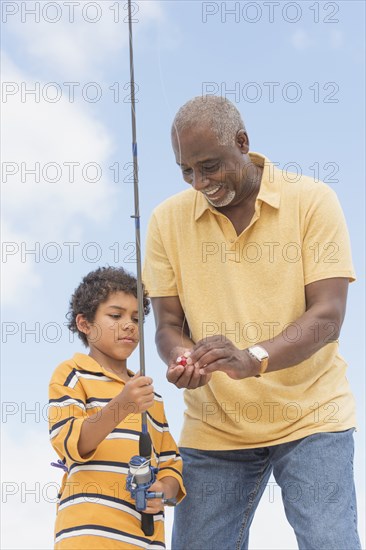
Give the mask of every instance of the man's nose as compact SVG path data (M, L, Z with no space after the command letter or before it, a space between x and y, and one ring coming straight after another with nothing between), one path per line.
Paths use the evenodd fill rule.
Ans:
M202 169L201 170L197 170L193 172L192 177L192 184L193 188L197 191L202 191L207 187L209 186L209 181L208 177L204 173Z

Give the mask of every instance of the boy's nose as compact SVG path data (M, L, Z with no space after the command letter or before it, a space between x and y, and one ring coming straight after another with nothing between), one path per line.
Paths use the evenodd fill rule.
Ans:
M137 330L137 326L133 323L131 322L127 322L123 324L122 327L123 330L128 331L132 333L136 331Z

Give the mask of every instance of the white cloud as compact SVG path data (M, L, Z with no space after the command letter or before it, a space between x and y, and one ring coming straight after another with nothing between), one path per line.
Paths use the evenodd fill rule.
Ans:
M44 236L45 227L48 227L49 236L62 234L67 237L70 220L82 215L94 221L100 221L108 214L113 197L113 190L108 184L108 176L94 183L89 182L97 176L96 168L92 165L85 167L90 162L102 168L106 167L108 158L114 150L112 141L105 126L77 105L63 98L56 104L45 101L35 102L31 97L25 102L20 101L20 94L9 98L2 110L4 136L2 149L3 167L3 197L6 202L5 214L12 219L22 218L22 225L35 237ZM31 86L28 76L17 69L8 57L4 55L3 72L5 82L14 82ZM40 182L36 183L36 176L25 172L36 167L39 162ZM71 176L71 167L66 163L75 162L81 163L75 169L74 183ZM15 163L16 174L12 175L13 166L9 162ZM8 172L5 182L4 162Z
M107 2L91 3L84 0L74 5L73 24L67 3L58 1L60 20L54 23L48 21L58 16L54 4L35 3L33 7L40 10L40 21L26 11L29 7L26 2L19 3L17 14L7 17L7 47L14 43L14 54L2 51L2 74L5 90L15 86L16 92L2 100L2 153L3 165L2 216L3 224L2 239L6 242L36 242L42 240L61 242L79 240L85 233L89 224L95 225L107 219L115 209L116 186L111 185L112 173L109 169L109 159L115 157L115 145L107 125L97 118L103 111L92 103L69 100L69 88L64 86L64 82L81 83L75 89L75 96L80 97L82 87L86 82L96 82L106 95L105 81L111 63L115 63L124 48L124 64L128 66L127 44L128 38L125 3ZM3 266L4 286L3 303L15 305L30 296L29 289L39 285L41 272L39 266L17 262L13 259ZM134 35L140 35L152 21L164 19L160 2L151 1L134 4ZM40 89L40 99L30 95L22 98L21 92L36 87ZM40 182L35 182L35 176L25 172L33 167L40 173ZM47 100L61 88L61 99L56 102ZM95 17L99 18L95 24L87 21ZM50 82L56 82L57 87L49 87ZM75 169L74 182L70 174ZM42 94L46 88L46 100ZM72 167L71 162L80 163ZM17 65L17 58L22 66Z
M41 286L41 277L35 270L31 263L21 261L21 243L27 241L27 234L11 231L3 221L1 229L2 235L1 281L1 287L2 303L12 303L20 301L19 293L23 296L31 296L33 291Z
M50 466L50 462L55 460L55 454L50 445L47 445L47 427L43 433L38 431L29 431L22 440L15 441L9 437L6 430L2 429L2 529L1 533L2 539L1 547L9 550L22 549L26 550L39 549L51 549L53 545L53 530L56 510L55 497L57 488L60 484L62 476L61 471Z
M19 12L12 16L8 16L7 25L17 39L18 47L24 56L30 58L33 66L39 72L54 76L76 80L88 79L99 80L103 77L105 65L111 56L126 48L128 41L128 23L126 7L127 3L106 1L94 2L79 0L78 4L72 7L61 1L52 4L58 4L58 10L47 8L47 4L39 3L39 21L35 21L35 16L26 13L25 3L21 3ZM161 20L163 16L161 5L155 0L144 2L133 2L134 36L138 36L153 21ZM26 23L20 22L22 16Z
M310 49L317 45L320 48L325 49L330 47L331 49L338 50L344 46L344 33L337 29L331 29L329 32L317 33L316 38L315 35L303 29L297 29L290 35L290 42L294 48L300 51L305 51Z
M112 172L107 169L109 156L114 153L114 145L106 127L84 109L62 97L56 104L45 101L36 102L33 97L21 102L20 92L7 98L2 107L3 138L2 143L2 242L35 242L43 240L61 242L80 238L85 230L85 223L97 224L106 219L114 209L116 186L111 185ZM18 304L29 294L29 289L40 282L35 265L21 263L20 255L3 265L4 284L7 290L3 294L3 303ZM13 83L21 89L21 85L32 87L30 76L19 69L7 55L3 53L3 81ZM41 179L36 183L36 176L26 172L36 167ZM71 174L70 162L76 162L74 179ZM95 178L100 175L99 181L91 182Z
M308 32L302 29L297 29L297 30L293 32L290 38L290 40L292 44L296 49L301 50L306 50L310 48L314 43L314 40L313 40Z

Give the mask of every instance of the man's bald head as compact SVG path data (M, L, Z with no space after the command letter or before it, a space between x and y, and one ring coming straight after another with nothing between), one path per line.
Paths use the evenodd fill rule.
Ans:
M172 138L179 140L179 136L182 131L189 128L194 129L202 127L212 130L217 137L220 145L229 146L234 144L236 135L238 131L245 128L244 123L239 112L232 102L224 98L210 95L208 96L198 96L185 103L178 111L174 119L172 127Z

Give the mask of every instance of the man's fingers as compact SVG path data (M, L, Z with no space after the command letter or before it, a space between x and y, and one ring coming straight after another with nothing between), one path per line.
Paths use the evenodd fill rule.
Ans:
M167 372L167 377L168 381L174 384L177 388L181 389L185 388L188 389L195 389L207 383L210 379L211 375L205 376L201 376L198 368L196 368L192 365L188 365L185 367L178 365L169 368Z
M167 372L167 377L168 381L174 384L178 381L180 377L184 372L184 367L180 365L178 365L173 367L169 367L168 371Z
M225 356L224 358L219 358L212 362L208 364L206 364L199 368L198 371L199 372L201 376L211 376L212 373L218 371L226 372L225 367L227 363Z
M194 370L193 366L189 367L183 367L183 372L179 378L176 383L176 386L181 389L186 388L190 386L191 379L194 372Z
M202 376L196 370L194 378L192 375L188 388L187 386L187 389L195 389L201 386L202 385L204 385L204 381Z
M225 349L221 349L215 348L216 349L211 349L209 350L205 353L196 361L195 361L194 365L197 370L204 368L205 368L205 366L215 362L221 359L224 359L228 355L226 350Z
M177 365L168 369L167 376L168 381L176 385L179 389L186 388L191 388L191 380L193 376L194 379L199 378L199 374L195 370L193 366L187 366L185 367L181 365Z
M202 358L204 356L208 353L212 351L226 348L227 342L223 341L220 337L212 337L216 339L208 342L204 340L199 341L202 343L197 343L192 352L190 356L187 360L187 364L195 364L199 362Z
M193 372L192 373L189 381L189 385L186 387L189 389L195 389L201 385L202 385L202 378L200 374L198 369L194 366L190 366L192 367L185 367L188 368L193 368Z
M219 365L218 367L217 363L211 363L211 364L201 368L199 370L200 375L203 376L209 375L218 370L219 370Z

